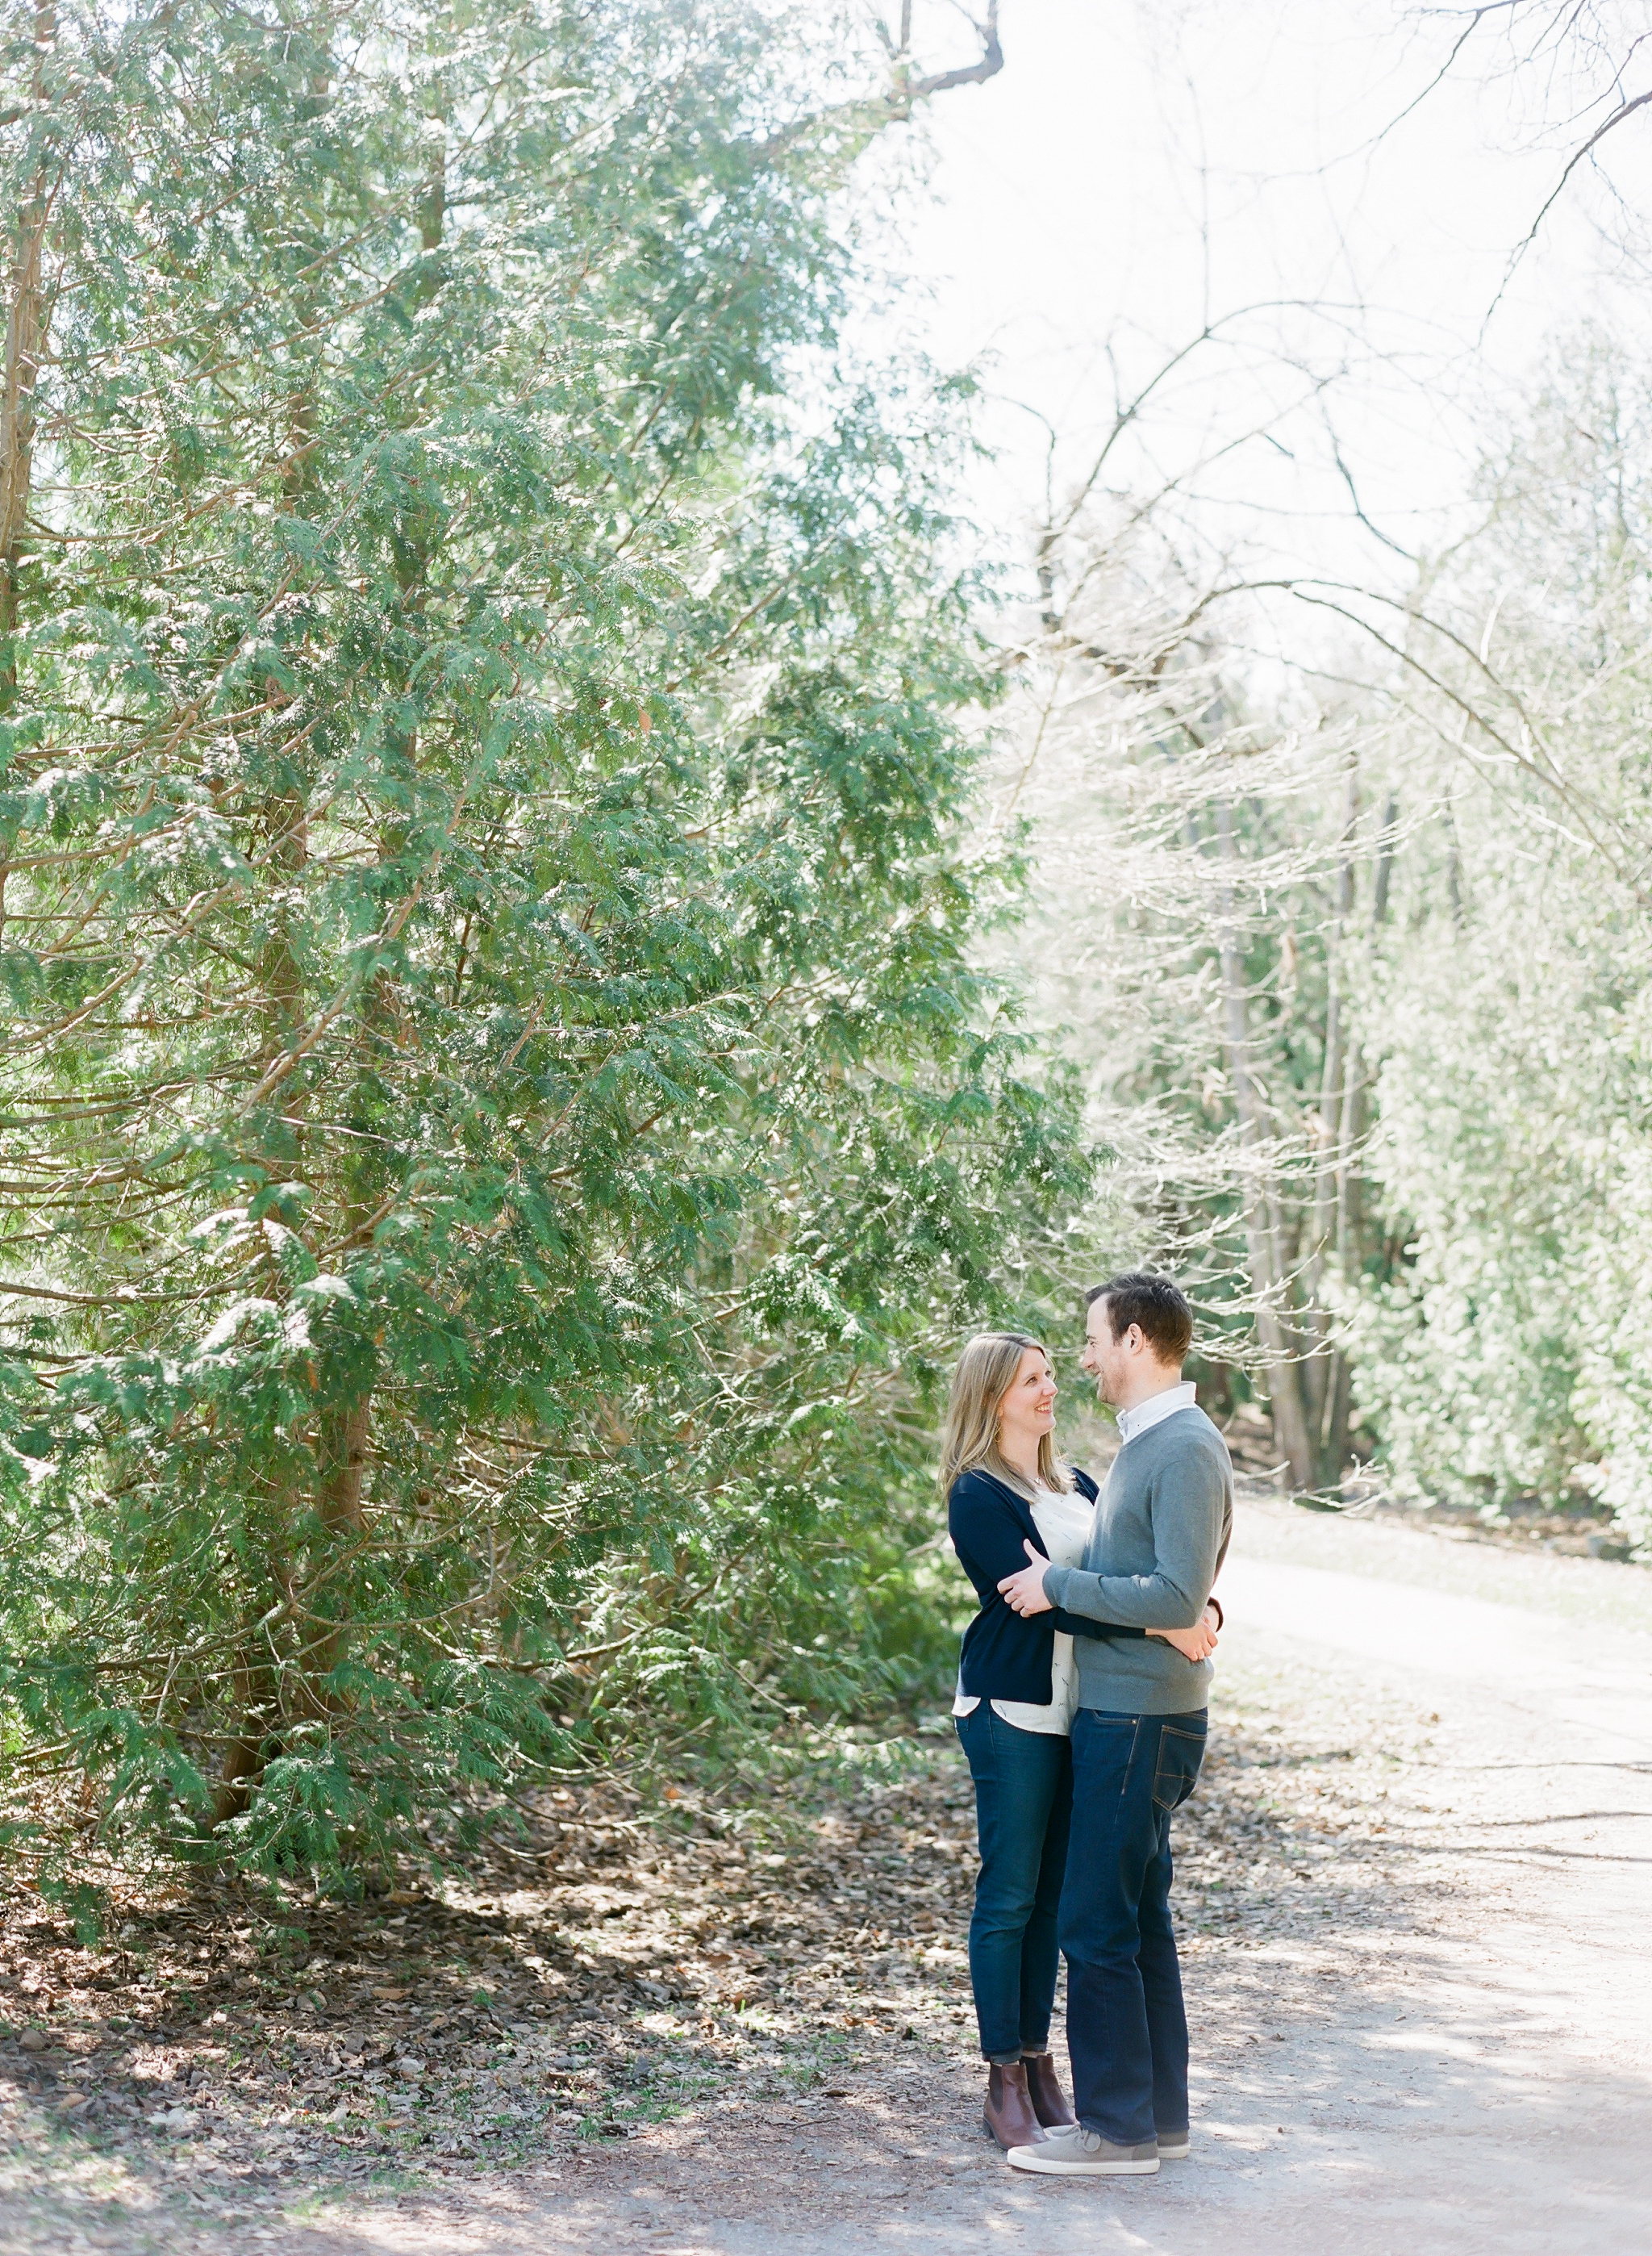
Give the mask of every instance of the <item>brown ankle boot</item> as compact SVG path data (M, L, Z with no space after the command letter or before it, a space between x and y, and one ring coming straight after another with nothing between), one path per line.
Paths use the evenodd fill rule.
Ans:
M1037 2122L1047 2130L1072 2125L1077 2120L1062 2090L1052 2055L1048 2052L1035 2055L1023 2055L1022 2065Z
M1024 2062L1003 2065L990 2063L988 2085L983 2109L983 2126L1002 2149L1036 2145L1043 2141L1044 2133L1031 2100Z

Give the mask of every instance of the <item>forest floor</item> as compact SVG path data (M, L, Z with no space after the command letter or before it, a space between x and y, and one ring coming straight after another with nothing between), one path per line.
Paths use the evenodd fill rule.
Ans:
M1645 2030L1652 1999L1652 1575L1605 1561L1511 1553L1429 1532L1304 1512L1254 1494L1222 1582L1228 1609L1208 1770L1178 1826L1178 1890L1195 2055L1194 2154L1149 2181L1018 2180L983 2140L962 1942L974 1859L967 1779L943 1726L847 1798L810 1808L689 1811L664 1833L615 1798L541 1802L526 1836L436 1898L418 1890L353 1911L292 1909L278 1930L234 1901L135 1900L107 1949L88 1953L38 1907L14 1907L0 1932L0 2251L215 2256L248 2246L289 2256L930 2256L1018 2246L1030 2256L1220 2246L1224 2256L1571 2256L1652 2245Z

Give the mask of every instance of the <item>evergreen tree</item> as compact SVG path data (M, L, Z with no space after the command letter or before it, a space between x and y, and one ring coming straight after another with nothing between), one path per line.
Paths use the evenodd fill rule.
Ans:
M43 11L6 51L5 157L15 226L0 567L4 900L4 1709L22 1780L74 1777L103 1832L262 1865L335 1872L472 1781L846 1699L935 1650L912 1557L929 1525L914 1405L960 1325L1031 1292L1044 1232L1085 1180L1066 1116L1020 1078L1018 1040L968 956L997 878L964 851L970 710L991 688L943 507L958 402L873 388L838 356L853 270L833 201L865 122L809 123L810 53L735 0L390 5L169 4Z

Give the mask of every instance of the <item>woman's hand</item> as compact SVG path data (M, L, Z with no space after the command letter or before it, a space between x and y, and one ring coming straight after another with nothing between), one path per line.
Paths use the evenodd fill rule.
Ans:
M1192 1628L1177 1630L1154 1629L1147 1631L1147 1635L1162 1638L1192 1661L1202 1661L1215 1649L1219 1639L1219 1617L1213 1606L1207 1604L1200 1622Z
M1037 1551L1031 1542L1023 1539L1023 1548L1033 1563L1026 1569L1000 1581L998 1590L1012 1610L1023 1617L1051 1610L1051 1603L1044 1592L1043 1576L1050 1563L1047 1558Z

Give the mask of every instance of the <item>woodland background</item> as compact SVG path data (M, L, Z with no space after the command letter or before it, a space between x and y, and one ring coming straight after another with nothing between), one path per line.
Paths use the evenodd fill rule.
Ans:
M1571 337L1480 467L1462 537L1379 585L1262 584L1130 451L1163 377L1121 391L1114 435L1012 542L968 516L974 380L881 344L925 105L1003 67L995 9L933 67L911 22L686 0L40 5L10 14L3 52L8 328L0 432L0 1744L13 1869L90 1919L109 1873L165 1858L357 1888L403 1847L444 1854L515 1786L600 1770L746 1777L871 1747L945 1681L960 1607L933 1488L933 1428L950 1357L972 1328L1013 1322L1076 1347L1078 1288L1127 1258L1170 1266L1197 1292L1204 1395L1300 1493L1591 1517L1629 1550L1652 1545L1647 492L1645 365L1605 328ZM1258 608L1285 599L1321 615L1312 658L1287 674L1254 661Z

